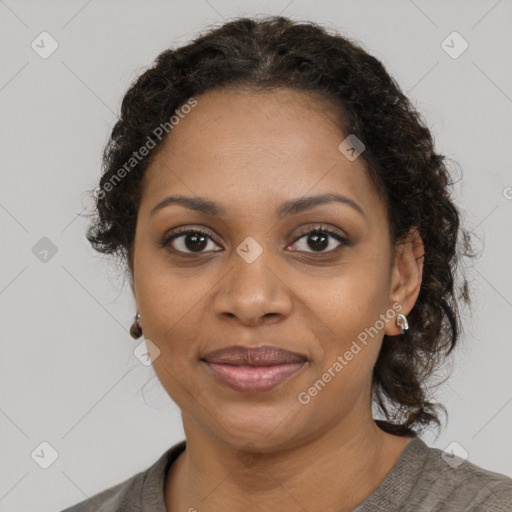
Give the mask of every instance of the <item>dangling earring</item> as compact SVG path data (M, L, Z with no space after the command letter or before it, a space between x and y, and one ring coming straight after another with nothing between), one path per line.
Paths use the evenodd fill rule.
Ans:
M137 311L137 313L135 316L134 322L130 328L130 335L135 339L139 339L142 335L142 329L140 325L140 315Z
M404 333L409 327L407 320L405 315L401 313L400 312L397 316L396 323L400 326L401 330L401 334L405 334Z

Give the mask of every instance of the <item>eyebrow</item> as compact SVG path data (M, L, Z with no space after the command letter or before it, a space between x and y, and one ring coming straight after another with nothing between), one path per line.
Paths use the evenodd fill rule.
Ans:
M317 206L333 202L338 202L347 205L351 207L363 216L366 216L364 210L353 200L343 195L334 193L328 193L315 196L308 196L294 200L286 201L278 208L277 213L280 218L287 216L294 215ZM226 210L217 204L209 200L199 197L192 198L179 195L174 195L165 198L153 207L150 213L150 217L158 211L172 204L178 204L188 209L216 216L225 214Z

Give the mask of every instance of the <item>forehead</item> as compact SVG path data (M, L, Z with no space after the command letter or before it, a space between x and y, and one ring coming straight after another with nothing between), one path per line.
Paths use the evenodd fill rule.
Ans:
M208 92L197 97L197 105L174 126L167 137L158 148L144 179L143 205L149 202L154 203L171 193L211 197L223 205L236 207L266 204L275 201L280 203L289 199L329 192L339 192L351 197L360 204L382 217L383 204L367 174L366 163L361 157L351 161L340 151L339 145L347 137L342 128L342 110L331 102L314 94L285 89L266 91L227 90L222 89Z

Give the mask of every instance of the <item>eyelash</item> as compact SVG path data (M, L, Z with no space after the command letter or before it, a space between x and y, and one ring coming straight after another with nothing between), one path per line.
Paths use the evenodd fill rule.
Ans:
M337 240L340 244L337 248L326 251L298 251L301 252L306 252L309 254L329 254L334 252L341 247L345 247L350 244L349 240L338 233L328 228L321 226L317 226L299 235L294 241L292 245L307 235L316 234L325 234L330 236ZM219 245L211 236L209 233L198 228L191 229L185 226L184 228L178 229L164 237L164 238L160 244L161 248L167 248L171 242L183 236L191 233L200 234L208 238L218 245ZM191 255L195 254L199 255L206 252L188 252L176 250L171 248L172 251L180 254Z

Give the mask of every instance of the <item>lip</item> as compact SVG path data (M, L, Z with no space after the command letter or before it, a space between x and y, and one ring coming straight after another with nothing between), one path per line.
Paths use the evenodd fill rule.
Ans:
M207 353L202 359L210 363L214 363L236 365L263 366L268 366L292 363L302 363L308 360L306 357L300 354L275 346L269 345L265 345L257 347L238 346L228 347Z
M307 358L303 355L274 346L267 345L259 347L232 346L206 354L201 360L218 380L236 391L244 393L258 393L269 391L299 372L308 362Z

